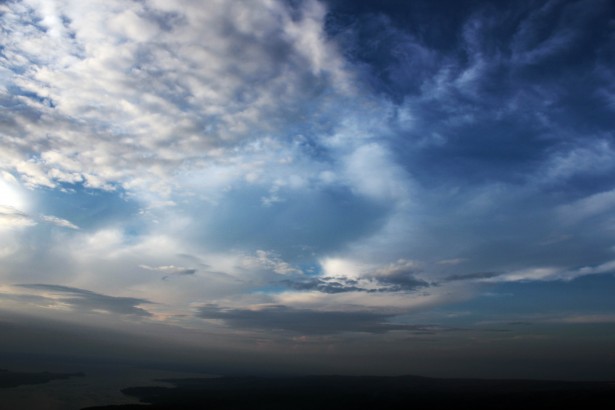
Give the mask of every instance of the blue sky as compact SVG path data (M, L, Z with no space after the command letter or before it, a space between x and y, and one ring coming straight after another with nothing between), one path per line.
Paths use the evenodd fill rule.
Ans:
M128 333L198 346L268 354L283 363L285 348L315 357L322 370L361 372L474 375L540 377L614 377L612 338L615 315L611 294L615 289L615 73L615 8L611 1L264 1L239 2L172 0L115 1L25 0L0 3L0 283L0 308L9 321L46 318L73 329L85 325L112 330L117 339ZM495 359L507 364L527 352L518 363L519 370L490 367ZM522 365L546 362L549 366L523 374ZM423 364L426 342L445 347L427 352L432 362ZM544 359L550 345L564 346L554 358ZM366 357L352 365L342 352ZM578 353L592 349L591 359Z

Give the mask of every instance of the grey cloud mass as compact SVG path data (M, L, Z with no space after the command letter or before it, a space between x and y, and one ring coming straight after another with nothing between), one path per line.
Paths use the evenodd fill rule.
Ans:
M25 213L13 207L9 206L0 206L0 228L4 227L7 228L25 226L29 226L36 225L36 221L35 221L29 216Z
M128 297L116 297L101 294L87 290L60 285L44 284L21 284L15 286L30 290L46 292L57 295L59 302L66 304L77 310L88 311L92 311L101 310L107 312L125 315L150 316L149 312L139 307L140 305L153 303L148 300ZM46 299L53 301L50 297Z

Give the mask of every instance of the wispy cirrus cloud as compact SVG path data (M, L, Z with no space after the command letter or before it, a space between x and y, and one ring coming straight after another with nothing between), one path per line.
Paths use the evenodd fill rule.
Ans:
M71 222L65 219L50 215L42 215L41 218L42 221L61 227L77 230L79 229L79 227Z
M78 230L79 227L65 219L50 215L42 215L38 218L29 215L25 212L11 206L4 206L0 205L0 225L9 228L29 227L37 225L39 221L60 227Z

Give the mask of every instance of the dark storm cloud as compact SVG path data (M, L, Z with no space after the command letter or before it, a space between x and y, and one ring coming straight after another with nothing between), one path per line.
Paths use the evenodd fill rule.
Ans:
M53 293L59 295L59 301L69 305L77 310L90 311L98 310L125 315L150 316L150 313L138 306L140 305L153 303L145 299L126 297L117 297L105 295L82 289L59 285L45 284L20 284L19 287L31 290ZM55 299L47 298L50 303Z
M257 309L246 309L236 308L226 309L214 304L202 306L196 315L203 319L214 319L221 320L231 328L243 329L289 331L294 333L322 335L349 332L382 333L398 330L416 331L420 332L424 331L429 327L391 323L390 320L396 315L370 312L318 311L306 309L297 309L281 305L273 305L261 307Z

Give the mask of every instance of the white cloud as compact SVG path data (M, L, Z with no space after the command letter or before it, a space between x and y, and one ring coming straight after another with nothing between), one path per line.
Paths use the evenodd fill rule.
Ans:
M568 223L573 222L578 222L588 218L606 213L612 210L615 205L615 190L593 194L569 204L565 205L559 207L558 212L563 221Z
M42 215L41 218L42 221L55 225L59 227L70 228L68 229L78 230L79 228L78 226L67 220L54 216L46 215Z
M483 279L487 282L493 281L497 282L502 281L510 282L525 281L531 281L554 280L560 279L558 274L561 274L562 270L554 267L537 267L533 268L529 268L511 272L491 278Z
M499 275L495 275L479 280L483 282L512 282L535 281L569 281L584 276L590 275L615 273L615 260L610 260L594 266L585 266L578 268L546 267L532 267L509 272Z
M611 314L580 314L576 315L572 315L551 320L551 322L561 323L578 324L601 324L606 323L610 324L615 323L615 315Z
M153 190L166 194L178 186L172 181L178 169L200 168L200 162L215 163L218 150L226 151L246 138L284 135L306 103L316 107L329 102L320 96L324 86L343 95L349 90L349 77L342 69L342 59L332 44L326 41L323 29L324 7L316 1L306 1L293 10L284 2L256 1L251 3L249 14L241 3L208 2L207 7L189 1L147 2L100 1L84 2L65 0L52 3L29 0L4 5L3 27L13 40L3 46L6 57L0 64L12 72L9 81L23 91L23 96L4 97L19 100L23 106L0 136L3 142L0 157L6 169L15 171L27 185L52 187L62 182L82 182L88 187L111 190L118 184L133 190Z

